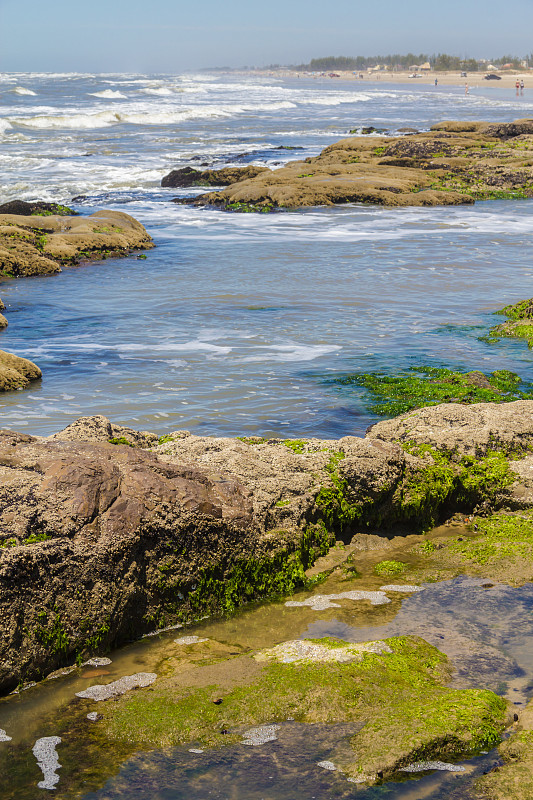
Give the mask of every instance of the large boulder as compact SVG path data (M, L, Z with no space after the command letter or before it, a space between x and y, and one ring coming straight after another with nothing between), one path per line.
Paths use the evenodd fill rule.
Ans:
M4 351L0 351L0 391L10 391L27 388L30 382L38 379L42 377L41 371L37 365L26 359Z
M86 217L74 216L34 216L0 213L0 270L7 276L15 277L59 272L62 265L76 264L81 260L123 255L133 250L148 249L155 245L143 226L132 217L124 213L103 210Z
M180 188L188 188L194 186L222 186L232 184L239 181L255 177L260 174L265 172L269 172L268 168L255 166L245 166L243 167L228 167L217 170L209 169L201 171L190 167L186 167L175 170L164 176L161 182L161 187Z

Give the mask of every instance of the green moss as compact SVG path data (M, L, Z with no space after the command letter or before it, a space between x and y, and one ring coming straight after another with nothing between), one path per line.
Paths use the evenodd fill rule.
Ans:
M58 204L52 203L54 204L48 204L52 207L49 209L40 209L38 208L32 211L31 216L74 216L79 214L72 209L66 206Z
M304 453L306 449L306 443L302 440L287 440L282 440L282 444L291 450L295 453L300 454Z
M66 654L69 648L69 638L66 632L61 619L60 614L54 611L54 612L49 620L49 612L42 611L37 614L38 623L35 627L35 635L38 641L48 650L54 654Z
M520 516L515 516L499 513L486 518L476 517L474 523L479 533L479 537L457 540L449 546L450 552L458 554L465 560L481 565L494 563L498 561L511 562L521 559L526 559L530 562L533 558L533 516L531 512Z
M224 210L239 213L268 213L273 211L273 205L268 203L256 203L235 202L231 203L224 204Z
M289 500L280 500L275 503L276 508L277 507L285 507L291 504Z
M158 440L159 445L168 443L172 442L176 440L176 438L169 434L165 435L162 435Z
M369 409L377 414L387 416L396 416L413 409L448 402L458 402L466 404L482 402L507 402L531 397L533 393L533 383L523 382L519 376L512 372L501 370L486 375L478 371L463 373L444 368L421 366L412 368L394 375L382 373L361 373L344 376L334 381L341 385L353 385L365 388L372 398L368 405Z
M108 438L108 443L110 443L114 445L123 445L131 447L135 447L134 446L129 440L124 437L113 437L109 439Z
M407 569L407 565L403 562L392 560L385 560L378 563L374 566L374 570L378 576L391 576L401 574Z
M496 342L503 338L521 338L526 340L529 347L533 347L533 299L528 299L505 307L495 313L507 316L507 321L490 329L488 337L479 337L490 342Z
M188 595L188 603L193 615L203 611L228 613L244 603L252 600L269 596L290 594L309 583L304 573L320 555L325 555L335 540L322 523L307 526L298 543L279 548L277 552L260 557L238 558L231 564L225 567L218 565L206 568L200 573L194 589Z
M252 445L256 445L265 443L268 441L265 437L255 436L238 436L237 439L247 444Z
M141 692L107 705L104 725L112 737L121 741L137 742L141 746L158 747L195 741L208 746L234 741L241 726L284 721L289 717L306 723L364 722L364 727L352 740L354 759L347 772L375 775L380 769L386 777L401 766L421 757L464 754L494 745L503 727L506 702L489 691L451 690L444 685L452 672L445 656L418 637L401 637L385 640L392 652L383 654L364 653L361 661L346 663L267 663L242 685L224 689L218 686L184 687L169 680L155 684L150 692ZM228 674L237 674L243 658L228 662ZM334 640L320 639L320 644L333 647L344 646ZM222 703L214 705L213 697L222 698Z
M39 534L31 534L25 539L20 544L27 545L45 541L51 540L53 537L44 533Z
M344 459L345 455L341 450L332 454L325 469L329 476L331 484L322 486L316 497L316 504L328 529L340 533L362 518L365 507L364 499L354 504L349 498L350 489L348 483L339 473L339 463Z

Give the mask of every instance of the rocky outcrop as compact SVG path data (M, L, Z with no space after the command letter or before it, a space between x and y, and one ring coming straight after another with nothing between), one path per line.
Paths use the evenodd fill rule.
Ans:
M253 178L239 181L226 189L201 195L190 202L223 207L228 210L255 211L355 202L373 203L390 206L418 206L467 204L479 199L498 197L533 197L533 167L531 161L533 146L533 120L519 120L513 123L464 122L443 122L428 131L400 137L362 136L344 139L326 148L319 156L289 163L276 171L265 171Z
M533 401L519 400L514 402L501 404L485 403L466 405L451 403L418 409L390 420L385 420L374 425L368 433L368 438L375 441L426 444L446 453L482 457L490 451L501 451L511 454L524 454L530 452L533 445Z
M87 217L71 216L40 216L8 214L0 214L0 271L6 278L59 272L62 265L76 264L83 260L123 255L133 250L152 248L153 243L143 226L129 215L112 211L99 211Z
M0 214L8 214L26 216L77 216L77 212L66 206L55 203L51 203L42 201L35 201L31 202L20 200L13 200L0 205Z
M232 184L242 180L253 178L262 173L270 171L266 167L250 166L243 167L228 167L217 170L209 169L203 170L199 170L189 167L173 170L162 179L161 184L162 187L178 188L188 188L194 186L222 186Z
M339 440L234 439L199 437L180 431L161 437L113 424L104 417L82 418L49 439L0 431L0 635L0 690L7 690L23 678L38 677L64 663L133 638L150 629L193 619L198 615L229 610L246 601L277 592L290 592L305 582L304 573L337 537L347 542L359 531L375 532L391 529L413 533L460 509L516 507L533 508L533 470L527 453L533 436L533 400L505 404L430 407L374 427L367 438L345 437Z
M41 370L32 362L26 359L4 351L0 351L0 391L10 391L27 388L30 382L38 379L42 377Z

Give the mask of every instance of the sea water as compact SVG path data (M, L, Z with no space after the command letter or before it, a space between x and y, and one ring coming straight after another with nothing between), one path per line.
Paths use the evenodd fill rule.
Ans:
M201 192L160 188L161 178L173 168L255 164L273 167L316 154L353 130L372 125L393 133L405 126L423 130L441 119L482 119L505 121L532 115L533 97L516 97L511 89L472 88L468 97L461 88L262 76L229 75L218 73L171 75L12 74L0 74L0 203L16 198L66 202L84 215L105 207L130 213L145 225L157 245L143 260L133 256L64 269L60 275L1 282L0 295L7 306L8 329L0 334L0 348L31 358L43 369L43 381L2 397L2 426L46 436L82 415L102 413L117 422L165 433L179 428L210 435L250 434L331 437L362 433L373 421L363 389L336 384L341 375L372 370L389 372L421 364L487 371L505 368L532 380L531 356L524 343L509 341L491 345L478 340L499 318L492 313L505 304L531 296L533 267L528 246L533 226L533 201L487 201L464 207L396 209L357 204L269 214L239 214L173 204L171 199Z

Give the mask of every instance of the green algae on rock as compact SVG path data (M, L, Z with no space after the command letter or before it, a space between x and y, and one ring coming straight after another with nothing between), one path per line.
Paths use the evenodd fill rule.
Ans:
M6 277L14 277L58 273L61 266L77 264L81 261L123 255L133 250L153 248L153 242L143 226L132 217L121 212L111 211L99 211L87 217L55 215L38 216L25 214L0 214L0 274Z
M246 602L274 595L289 594L308 583L310 567L339 539L346 544L360 531L417 533L461 511L533 508L533 400L512 403L432 406L375 425L365 439L347 436L339 440L245 440L196 436L177 430L162 437L113 424L104 417L82 418L47 440L5 431L0 433L0 613L5 622L0 631L0 692L59 667L157 629L194 620L205 614L227 614ZM435 571L440 550L423 555ZM460 555L445 551L454 569L462 562Z
M477 370L464 373L444 368L425 366L418 366L396 374L377 373L357 373L334 379L334 383L346 386L359 386L367 390L372 398L368 408L378 415L396 416L416 408L450 402L470 404L484 402L509 402L519 399L526 399L533 395L533 383L525 382L515 373L505 370L499 370L487 375Z
M353 758L345 757L339 766L347 775L373 782L379 777L386 778L413 761L434 756L459 757L496 744L505 725L506 701L490 692L482 690L453 690L445 685L451 675L451 665L442 653L418 637L407 636L387 639L381 642L352 645L326 640L301 648L303 657L287 662L284 645L254 656L242 656L217 664L216 672L225 677L224 683L202 684L202 669L206 680L213 679L214 668L199 666L190 685L181 676L162 678L148 691L107 705L103 724L110 740L134 742L141 746L158 747L196 742L204 746L218 746L240 740L247 726L280 722L290 718L303 723L359 722L361 729L351 740ZM328 648L332 649L331 658L323 657ZM223 701L214 704L213 697Z
M429 131L394 137L361 136L346 138L327 147L318 156L292 162L275 170L264 170L256 176L244 179L240 176L225 189L204 194L186 201L198 205L211 205L222 208L239 207L259 211L280 208L296 208L354 202L372 203L396 207L472 204L475 200L533 197L533 121L520 120L513 123L492 124L487 122L446 122L436 125Z
M480 337L492 342L497 341L501 338L520 338L526 340L530 348L533 347L533 299L529 299L513 304L509 305L495 313L509 317L506 321L492 328L487 337Z
M533 795L533 700L526 707L519 715L518 720L515 724L513 734L499 746L499 751L504 763L496 769L477 780L474 786L474 794L485 800L530 800Z

